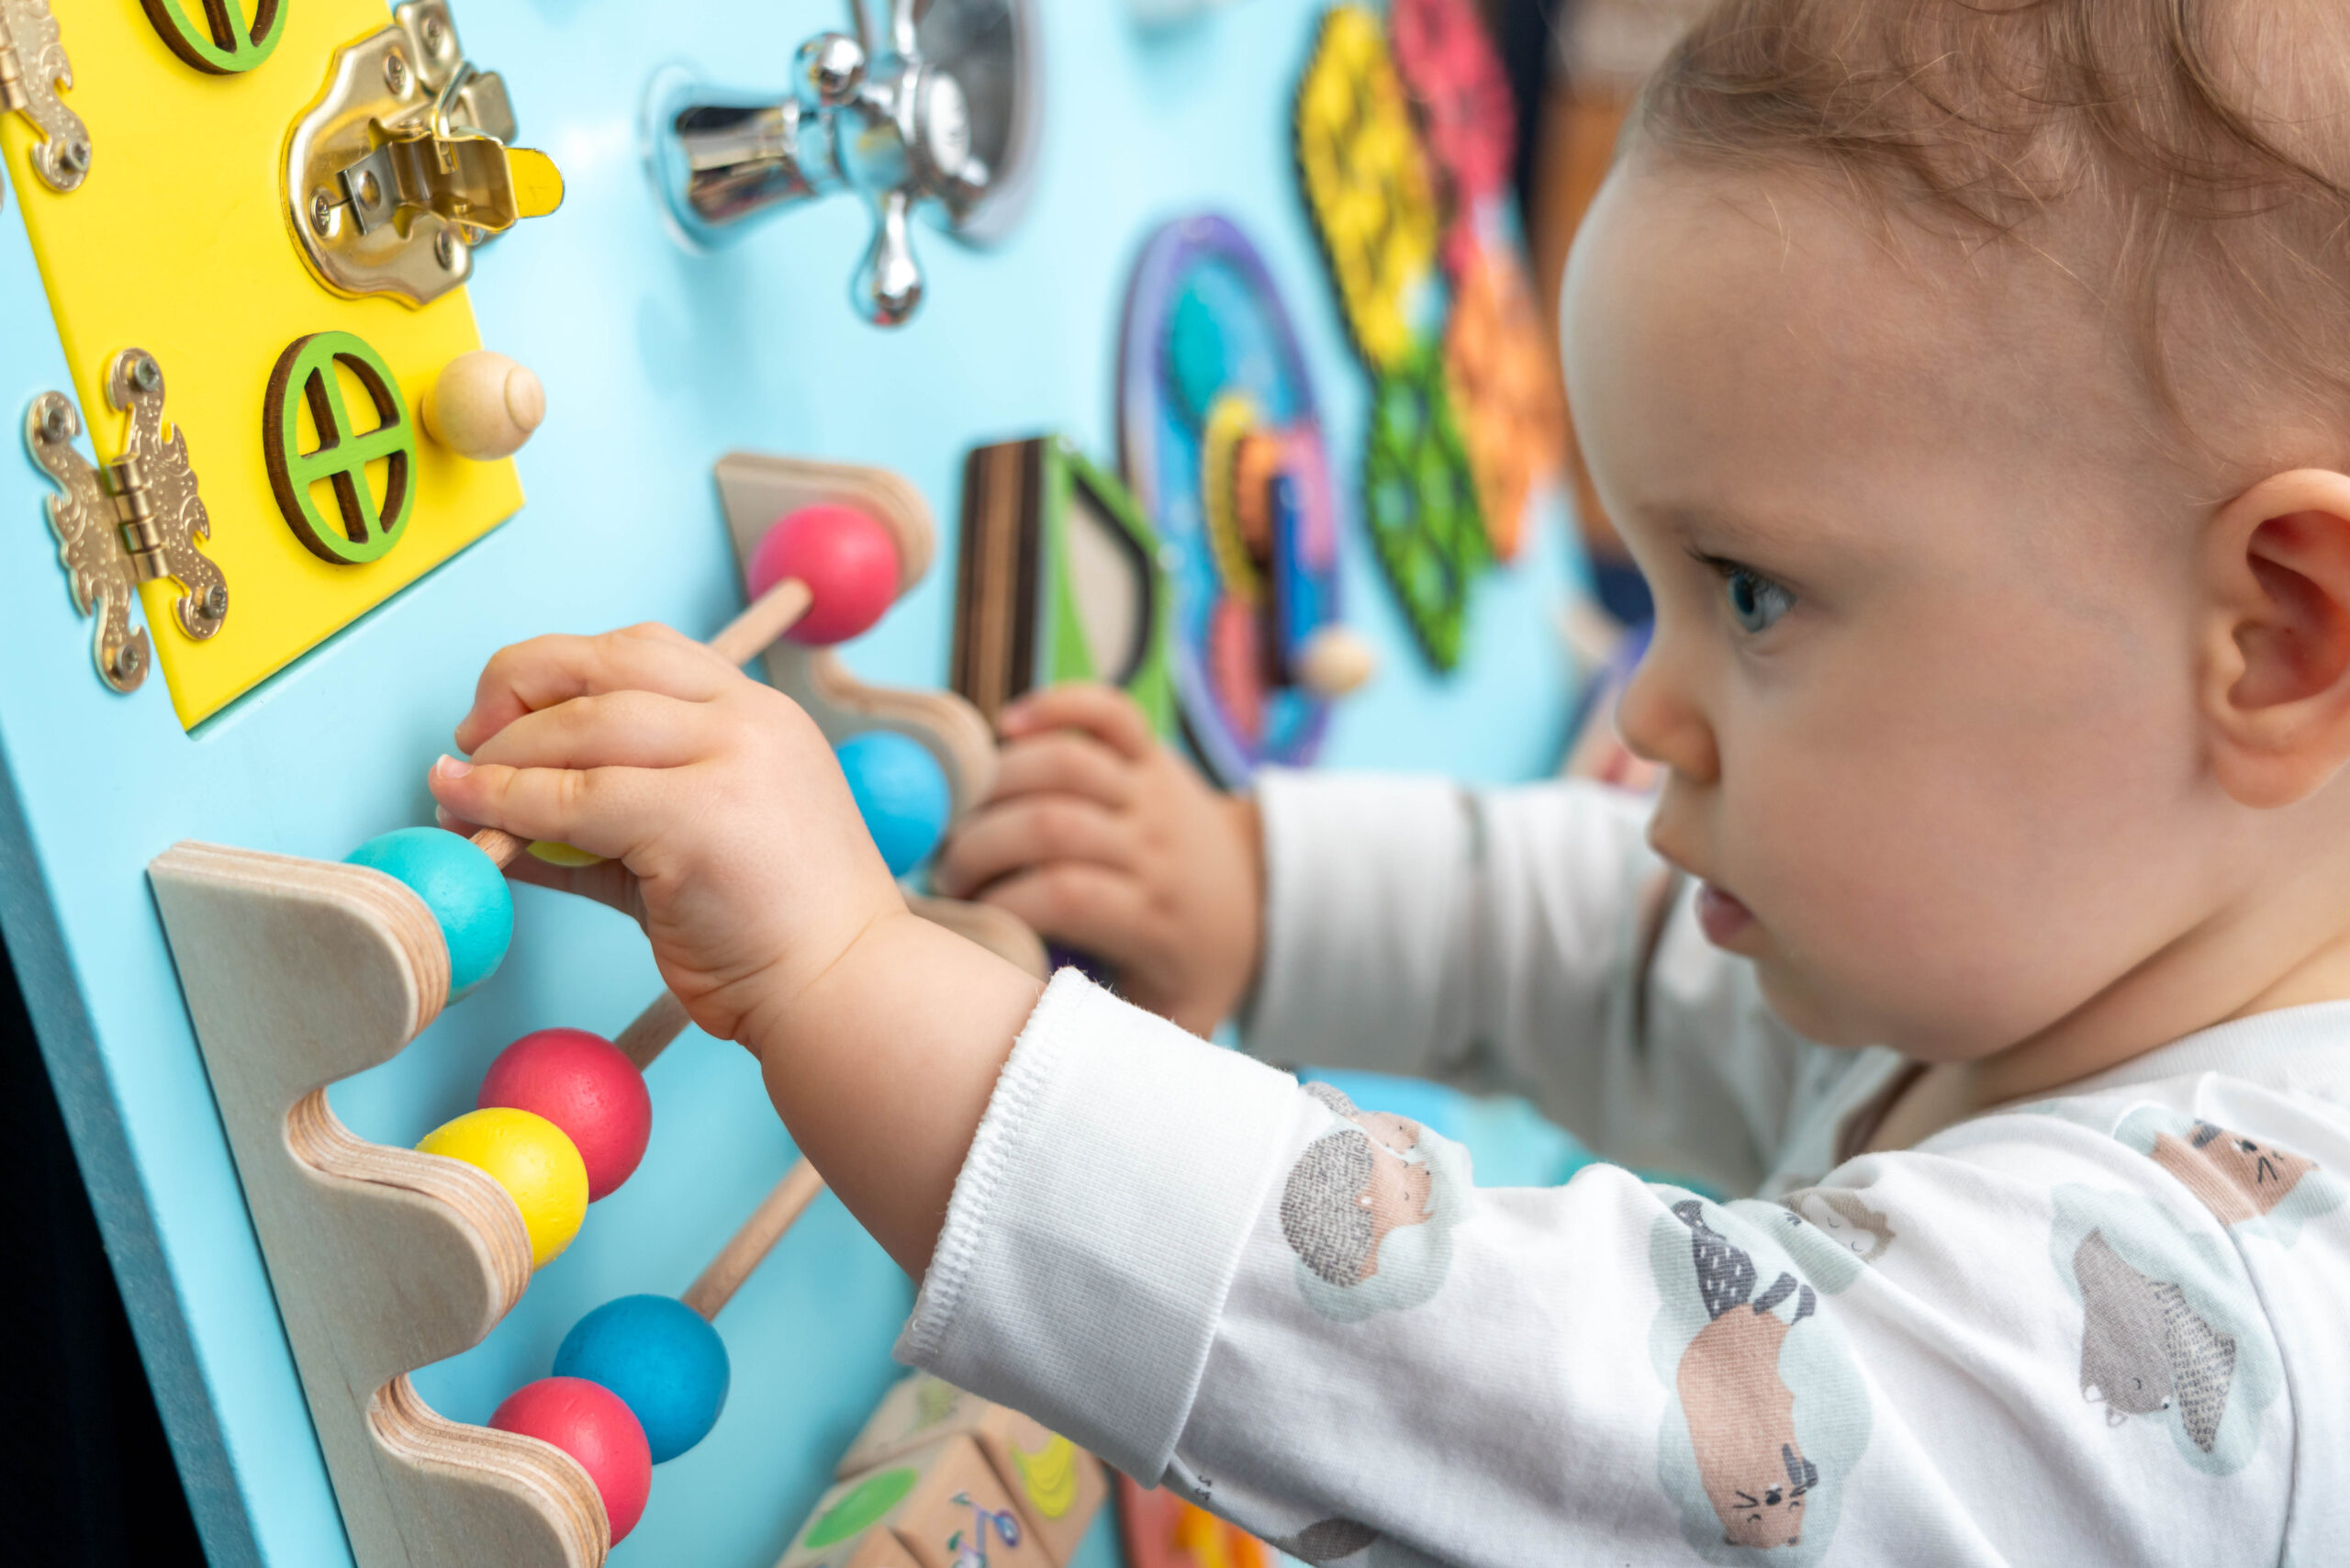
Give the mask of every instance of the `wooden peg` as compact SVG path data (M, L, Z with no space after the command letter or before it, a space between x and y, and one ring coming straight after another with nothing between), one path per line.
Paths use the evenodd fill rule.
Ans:
M1377 655L1366 639L1349 628L1335 624L1322 628L1308 639L1296 662L1300 683L1315 695L1328 700L1345 697L1363 686L1376 671Z
M545 392L537 375L507 356L487 349L459 354L445 365L424 398L422 416L428 432L440 442L471 460L485 461L507 457L519 449L544 420Z

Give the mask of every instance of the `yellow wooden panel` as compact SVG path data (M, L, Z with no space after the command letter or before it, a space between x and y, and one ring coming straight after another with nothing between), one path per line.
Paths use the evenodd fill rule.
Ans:
M416 506L405 537L380 560L362 567L330 564L308 552L284 520L270 489L262 444L265 387L277 355L298 336L338 329L364 337L393 368L414 420L434 377L448 360L481 345L464 289L415 310L387 297L348 300L328 291L306 268L282 202L280 162L289 126L320 92L333 50L390 24L381 0L292 0L283 39L270 60L242 75L206 75L172 56L135 0L84 0L57 8L76 84L66 96L92 133L93 168L81 189L61 196L23 173L32 133L17 115L0 115L0 139L99 461L119 455L125 422L106 407L103 380L111 355L134 344L155 354L166 376L166 419L185 432L214 532L205 550L222 568L231 598L226 624L202 644L180 633L170 609L178 590L166 580L141 589L151 644L182 724L192 727L513 514L523 499L511 462L473 463L420 437Z

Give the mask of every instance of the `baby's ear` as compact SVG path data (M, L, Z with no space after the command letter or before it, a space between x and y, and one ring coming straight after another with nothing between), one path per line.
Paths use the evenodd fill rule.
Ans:
M2350 476L2326 470L2296 470L2264 480L2226 507L2207 526L2200 559L2206 622L2200 640L2199 704L2218 779L2232 797L2256 809L2289 806L2311 795L2350 760Z

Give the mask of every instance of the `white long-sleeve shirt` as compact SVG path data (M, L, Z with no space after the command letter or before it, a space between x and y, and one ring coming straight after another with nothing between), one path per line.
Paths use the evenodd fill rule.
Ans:
M1610 1158L1757 1195L1724 1204L1604 1165L1555 1190L1476 1190L1464 1151L1428 1131L1191 1036L1066 972L1048 988L1007 1064L970 1152L900 1354L960 1385L1027 1411L1139 1477L1174 1486L1307 1561L1358 1568L1570 1563L2350 1563L2350 1002L2284 1010L2201 1031L2051 1097L1975 1118L1901 1152L1857 1154L1908 1070L1888 1051L1836 1052L1796 1038L1765 1013L1747 965L1709 946L1642 835L1640 806L1573 783L1474 795L1438 782L1273 775L1259 783L1268 858L1268 943L1247 1037L1261 1057L1434 1075L1519 1090Z

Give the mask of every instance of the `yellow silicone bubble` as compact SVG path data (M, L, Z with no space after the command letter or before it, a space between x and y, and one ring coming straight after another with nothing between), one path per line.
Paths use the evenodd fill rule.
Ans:
M567 844L555 841L533 841L527 846L529 853L541 861L559 868L580 868L603 863L605 857L584 851Z
M588 1177L581 1156L570 1138L552 1122L527 1111L502 1107L479 1109L457 1117L429 1134L417 1146L419 1151L457 1159L485 1171L508 1192L520 1209L532 1246L533 1269L543 1266L566 1249L582 1226L588 1200Z

